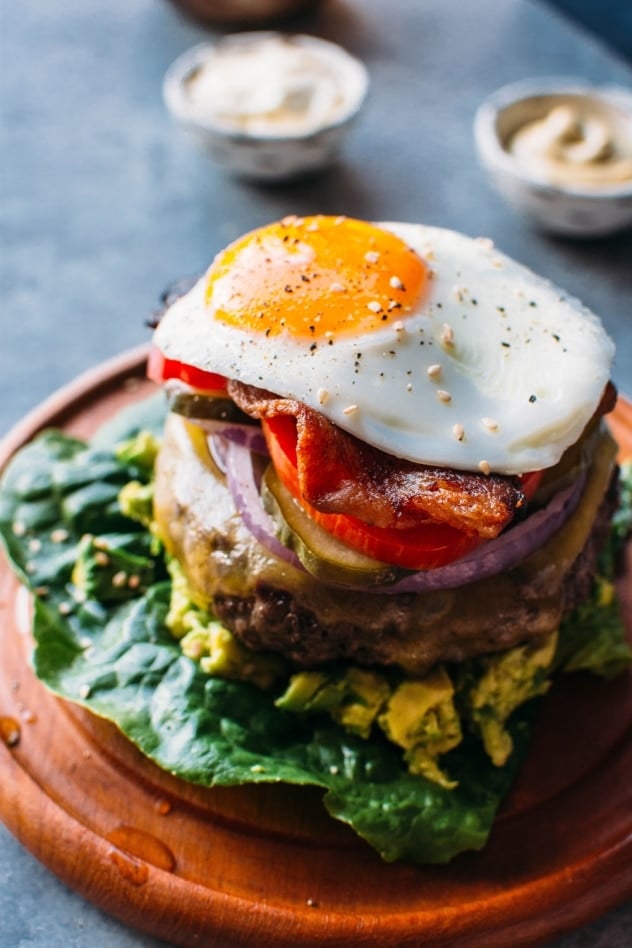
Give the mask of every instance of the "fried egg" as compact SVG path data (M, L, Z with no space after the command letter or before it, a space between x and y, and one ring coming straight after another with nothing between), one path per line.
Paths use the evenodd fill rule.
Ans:
M417 462L475 471L519 474L552 466L580 435L594 412L609 378L614 349L597 316L553 285L498 251L488 239L474 239L449 230L407 223L373 224L344 217L290 217L247 234L220 253L193 290L170 308L156 331L155 342L166 356L301 401L362 440L390 454Z

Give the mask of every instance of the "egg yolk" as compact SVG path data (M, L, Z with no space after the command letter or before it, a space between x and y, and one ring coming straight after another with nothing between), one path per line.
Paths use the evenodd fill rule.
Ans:
M206 301L215 319L253 333L269 335L284 333L301 338L330 338L342 334L369 333L405 317L416 307L427 285L428 273L426 264L401 238L370 223L344 217L313 216L304 218L290 217L249 233L219 254L208 273Z

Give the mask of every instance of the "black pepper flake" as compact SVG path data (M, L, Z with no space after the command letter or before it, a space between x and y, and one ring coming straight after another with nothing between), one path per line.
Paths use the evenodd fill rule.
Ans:
M531 394L528 399L529 403L535 403L537 399L536 395L535 394Z
M553 333L552 336L558 343L560 341L560 337L559 334L555 333Z
M438 309L442 309L442 303L437 301L436 306Z
M304 282L308 283L310 282L310 278L306 275L305 274L301 274L301 280Z
M380 317L382 321L386 321L388 319L388 315L386 314L384 314Z
M501 344L502 347L506 348L510 348L511 346L511 344L510 343L506 341L502 341Z
M505 307L500 305L496 307L499 312L503 314L506 312Z
M271 329L269 328L268 327L265 331L265 336L268 337L270 335Z
M471 299L471 304L477 307L478 303L477 299L473 299L475 298Z
M288 293L292 293L293 291L292 285L286 284L284 288L285 292Z
M309 330L311 334L315 333L316 329L315 324L314 326L313 324L309 326Z
M531 302L530 300L528 305L531 307L537 307L537 302L532 300Z
M312 352L316 351L317 347L317 343L313 342L309 347L311 352Z

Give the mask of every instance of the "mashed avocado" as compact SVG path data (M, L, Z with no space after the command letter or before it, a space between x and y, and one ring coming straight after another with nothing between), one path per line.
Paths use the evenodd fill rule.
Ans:
M551 684L549 676L555 655L558 635L556 631L542 640L512 649L506 652L472 661L462 677L460 695L463 715L479 735L490 758L496 766L504 766L512 750L512 739L505 725L511 714L523 703L546 692Z

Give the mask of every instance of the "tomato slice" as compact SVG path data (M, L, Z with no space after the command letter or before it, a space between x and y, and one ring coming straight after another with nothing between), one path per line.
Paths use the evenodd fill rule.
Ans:
M186 363L166 357L158 347L154 345L150 349L147 366L147 377L153 381L160 384L172 379L177 379L205 394L226 396L226 378L219 374L206 371Z
M272 462L283 484L315 522L351 548L375 559L414 570L437 568L458 559L483 542L479 536L470 536L449 525L430 521L423 522L414 527L399 529L372 526L351 515L324 513L313 507L302 498L298 480L296 442L296 427L294 418L290 416L277 416L261 421Z
M535 494L542 480L544 474L544 470L538 470L521 475L519 479L522 492L524 493L527 500L531 500Z

